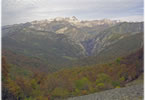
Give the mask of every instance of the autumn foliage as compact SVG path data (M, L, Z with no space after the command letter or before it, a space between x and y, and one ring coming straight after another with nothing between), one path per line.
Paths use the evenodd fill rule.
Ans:
M56 98L65 98L75 96L85 95L88 94L105 90L115 88L119 88L124 86L125 84L130 82L134 80L143 74L143 49L140 49L140 50L125 57L118 58L112 62L106 64L96 65L81 67L77 67L69 69L63 69L59 71L53 73L49 73L45 74L41 72L37 71L27 78L23 76L18 76L14 79L11 79L9 75L9 68L7 63L6 62L5 58L3 58L2 63L3 84L3 87L9 91L14 98L17 98L17 100L52 100ZM3 92L3 96L4 95L8 94L8 92ZM5 98L7 97L2 97Z

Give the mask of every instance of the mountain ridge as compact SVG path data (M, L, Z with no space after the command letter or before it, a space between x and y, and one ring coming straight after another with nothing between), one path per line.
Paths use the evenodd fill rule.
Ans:
M42 59L46 64L46 66L52 65L59 66L59 68L64 67L63 65L68 66L70 66L69 62L70 63L82 58L94 56L95 57L97 56L103 58L105 55L107 59L105 60L110 59L109 57L110 55L109 50L114 50L119 51L119 56L126 54L122 52L127 52L128 49L132 51L139 48L142 43L143 39L141 38L143 34L143 22L117 22L112 21L111 24L108 24L111 20L106 20L86 21L82 21L80 22L74 17L70 19L73 20L79 23L83 23L84 24L81 24L86 26L81 26L76 24L72 24L72 22L66 21L70 18L57 18L57 20L53 20L49 22L48 23L45 19L43 23L38 21L28 22L28 23L9 26L2 27L2 40L3 50L14 52L18 54L23 54L23 55L31 58L32 57ZM117 49L117 44L121 45L122 49L121 50ZM126 41L128 42L126 46L122 46L124 45L122 41ZM106 24L101 24L99 23L103 21L107 22L106 23ZM91 27L85 25L85 23L89 24L91 23ZM138 41L133 41L133 39L135 39ZM115 52L115 57L117 57L116 53ZM111 59L114 58L113 56ZM111 49L106 49L109 48ZM56 63L53 62L55 61Z

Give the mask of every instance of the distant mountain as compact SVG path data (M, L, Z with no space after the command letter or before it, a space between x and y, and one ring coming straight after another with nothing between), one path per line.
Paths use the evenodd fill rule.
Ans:
M41 70L43 66L43 68L49 70L54 70L69 66L71 67L73 62L82 61L79 59L91 59L95 57L95 63L100 61L104 62L108 59L112 59L116 57L124 55L129 52L132 52L140 48L143 44L143 22L122 22L106 19L101 20L83 21L78 20L76 17L69 17L65 18L59 17L57 18L45 20L28 22L23 24L18 24L7 26L2 26L2 45L3 53L8 59L8 61L18 66L25 65L31 67L39 67ZM23 57L28 59L22 60L18 57ZM11 59L16 55L15 59ZM28 63L29 58L30 62Z

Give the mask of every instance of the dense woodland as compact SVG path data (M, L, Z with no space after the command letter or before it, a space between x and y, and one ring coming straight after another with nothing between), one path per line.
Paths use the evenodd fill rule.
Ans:
M97 92L114 88L118 88L123 87L128 83L132 82L132 81L137 79L139 76L143 75L143 48L142 48L124 57L119 57L116 59L108 63L85 66L77 66L72 68L68 68L62 69L58 71L50 73L46 73L36 70L31 70L31 71L27 69L23 70L20 71L22 72L16 72L15 67L14 65L7 62L7 58L5 57L2 58L2 82L3 82L2 86L3 100L49 100L62 99L70 97L84 95L93 93ZM14 70L15 72L17 74L14 74Z

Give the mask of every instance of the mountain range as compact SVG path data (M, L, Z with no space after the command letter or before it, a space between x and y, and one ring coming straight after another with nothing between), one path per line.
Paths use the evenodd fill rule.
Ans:
M52 19L48 19L39 21L35 21L19 24L3 26L2 29L2 46L3 54L11 64L13 64L19 67L23 66L31 69L36 68L40 69L44 71L55 71L62 68L67 67L71 67L75 65L80 65L78 66L93 64L105 63L114 59L118 57L126 55L126 54L134 52L139 49L143 47L143 22L121 22L121 21L105 19L101 20L78 20L75 16L71 17L62 18L64 17L59 17Z

